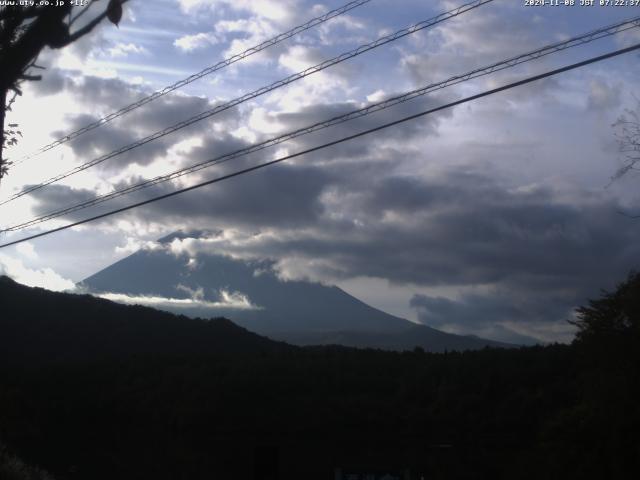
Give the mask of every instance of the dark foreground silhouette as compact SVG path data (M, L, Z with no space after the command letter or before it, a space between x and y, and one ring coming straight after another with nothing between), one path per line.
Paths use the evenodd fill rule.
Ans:
M28 465L41 467L58 479L403 479L470 479L639 478L640 440L640 375L640 275L632 275L618 289L578 311L579 334L572 345L431 354L418 349L403 353L333 347L293 347L252 334L224 319L194 320L145 308L120 305L87 296L63 294L25 287L0 276L0 450L10 448L11 454L0 455L0 473L17 479L34 478L27 467L12 472L1 463L15 454Z

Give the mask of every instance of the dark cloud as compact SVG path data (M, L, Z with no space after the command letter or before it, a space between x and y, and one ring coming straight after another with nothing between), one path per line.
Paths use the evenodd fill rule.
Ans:
M571 328L567 322L571 317L571 309L584 298L556 298L552 295L540 296L533 295L523 296L517 290L513 291L508 290L482 294L465 294L458 300L426 295L414 295L410 302L411 307L415 308L418 314L418 319L424 324L439 329L446 329L453 327L456 331L481 333L491 331L491 336L502 341L527 344L538 343L540 339L514 331L514 325L526 330L529 325L542 324L564 324L566 332Z
M175 225L176 229L186 225L192 228L214 224L241 225L247 228L263 228L279 225L299 226L316 223L325 210L319 199L323 188L330 183L330 176L315 167L281 165L264 171L249 174L237 179L233 179L187 193L169 200L164 200L135 211L129 215L147 222L168 225ZM90 190L56 185L33 193L38 202L34 214L39 215L94 197ZM65 219L76 221L109 210L119 208L145 199L174 191L177 187L168 183L114 200L97 207L74 213ZM127 183L115 184L116 189L125 188ZM132 183L137 183L142 179L132 179Z
M273 259L282 271L295 264L296 274L328 278L378 277L399 284L468 288L477 285L490 285L493 293L462 296L461 301L416 297L413 302L423 322L433 326L449 325L461 333L475 333L506 341L531 343L531 339L567 338L570 330L566 323L574 307L597 295L600 288L610 288L632 268L638 265L640 249L636 241L637 225L616 213L616 204L600 195L585 193L569 201L559 192L549 188L510 189L479 173L450 173L438 178L425 179L396 176L375 180L368 171L359 178L344 176L329 176L314 189L304 188L277 203L256 204L260 198L267 199L275 192L273 181L256 174L257 183L265 182L271 189L236 205L226 195L233 195L232 189L219 192L235 215L213 213L214 223L230 228L269 228L272 234L248 243L217 244L217 248L242 256ZM190 208L194 211L207 200L193 196ZM249 189L253 182L238 181ZM319 170L309 169L305 173L311 176ZM327 203L327 191L334 200ZM519 331L508 324L521 325ZM324 193L320 201L313 198Z
M144 107L133 111L127 119L131 125L140 125L149 133L157 131L215 108L228 102L220 101L211 102L204 98L195 96L188 96L174 93L167 95L148 104ZM210 122L216 122L221 123L230 128L237 123L239 114L236 107L218 113L205 122L199 122L189 127L185 131L189 133L198 132L198 126Z
M222 102L212 103L204 98L175 93L171 93L155 100L107 124L79 136L70 143L74 153L82 163L89 161L119 149L194 116L214 108ZM216 145L215 152L227 153L234 150L239 141L232 141L228 134L222 134L213 130L214 123L223 123L228 131L236 128L242 113L235 107L127 152L101 163L97 168L111 172L118 171L129 164L148 165L152 163L178 141L183 140L189 136L204 135L205 142ZM54 132L54 136L61 137L70 131L75 131L100 119L103 115L114 112L125 106L135 102L151 93L118 79L107 79L87 76L75 82L68 82L67 88L72 91L79 101L89 106L91 111L100 113L75 115L69 116L65 130ZM195 161L201 161L207 158L199 157Z
M115 125L106 125L102 127L86 133L72 141L71 146L74 153L79 159L82 164L109 153L118 148L125 146L138 139L134 132L126 128ZM74 115L70 122L70 131L74 131L100 119L97 115L81 114L79 115ZM125 160L131 160L127 154L127 158L115 158L100 166L100 169L110 169L117 164L120 168L128 162ZM154 154L162 153L165 149L159 148L155 148L151 152L147 146L145 153L141 158L152 159ZM58 131L53 133L57 137L63 137L66 132L62 131Z
M321 167L298 165L279 165L201 189L133 211L128 216L142 222L158 222L170 228L239 228L245 230L275 229L276 234L252 246L255 256L279 259L290 255L310 264L318 257L333 276L340 278L367 276L387 279L398 284L409 283L428 286L508 283L522 289L545 291L567 288L592 289L609 284L623 275L640 260L640 247L636 241L637 225L616 213L617 205L602 194L582 193L569 200L563 192L549 188L512 189L479 172L452 172L428 178L394 175L386 162L367 166L354 162ZM63 186L51 191L44 189L33 193L39 202L38 210L58 204L72 203L61 194ZM166 186L109 204L111 208L156 194L171 191L174 187ZM79 195L77 190L69 190L70 194Z
M204 137L202 145L195 147L189 152L188 157L191 161L190 164L196 164L204 160L217 158L240 150L249 146L249 143L239 138L223 132L223 133L215 132ZM238 157L232 160L233 164L243 163L245 160L240 159L244 157ZM251 159L260 158L264 158L264 154L260 153L250 157Z
M302 225L314 224L324 211L322 204L319 199L322 190L330 181L330 176L315 167L280 165L258 172L250 173L242 177L223 182L188 193L177 202L168 201L156 204L147 210L147 214L156 215L159 222L163 218L178 221L183 218L197 218L218 223L243 225L252 228L267 227L279 225Z
M90 199L94 198L95 192L89 189L74 189L65 185L53 184L37 190L30 194L37 202L33 212L35 216L39 216L47 214L55 210L72 206ZM28 189L36 185L26 185L24 189ZM75 220L74 216L67 219Z
M145 87L138 85L133 85L118 78L105 78L86 75L75 79L69 87L70 91L78 101L89 106L94 110L110 113L134 102L137 101L151 93Z
M42 80L30 83L33 93L38 96L54 95L64 90L69 81L68 79L59 69L53 68L42 73Z
M541 47L547 43L540 41L539 31L532 27L532 14L524 9L510 8L507 4L501 5L502 11L482 8L476 10L470 15L466 15L444 23L427 32L424 36L425 49L429 54L420 53L404 56L403 63L416 83L420 85L442 80L497 61ZM509 21L505 21L505 11L508 7L511 11L509 13Z
M329 150L311 154L305 158L329 160L340 158L352 158L370 156L390 142L407 143L411 140L423 139L437 134L437 128L441 120L452 116L451 108L411 121L402 123L387 129L334 146ZM435 94L415 99L381 111L343 123L313 134L302 136L290 142L298 150L305 150L315 146L359 133L433 108L447 103L454 98L447 94ZM299 111L274 114L273 118L276 123L282 125L285 132L294 130L340 116L364 106L353 103L333 103L316 105L304 108Z

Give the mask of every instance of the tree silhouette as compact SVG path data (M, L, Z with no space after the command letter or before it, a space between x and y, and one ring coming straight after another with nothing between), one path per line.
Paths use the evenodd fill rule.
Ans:
M600 342L624 340L637 340L640 335L640 272L631 272L626 280L619 285L614 292L603 292L602 297L595 300L590 300L588 305L577 308L577 321L570 322L579 328L575 341L582 342L596 341Z
M122 16L122 6L129 0L109 0L104 9L92 8L100 0L89 0L82 2L59 1L51 0L46 2L28 2L32 5L20 5L18 1L13 5L2 6L0 12L0 95L0 180L7 172L9 164L3 155L5 147L15 144L20 133L16 124L9 124L5 129L6 112L10 110L17 96L22 95L21 84L25 81L41 80L41 75L32 75L32 70L43 68L35 64L40 52L46 47L57 49L63 48L88 34L102 21L106 18L117 26ZM86 15L90 10L92 15Z

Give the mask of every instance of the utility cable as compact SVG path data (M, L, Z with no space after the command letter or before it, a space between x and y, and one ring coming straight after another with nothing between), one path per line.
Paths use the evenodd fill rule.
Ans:
M26 188L6 199L0 202L0 207L16 199L92 167L105 161L177 131L248 101L347 60L358 56L366 52L404 37L433 26L490 2L494 0L476 0L434 17L420 22L389 35L384 36L374 41L337 56L261 88L218 106L152 134L131 144L122 147L109 153L78 166L64 173L54 176L43 182Z
M101 195L80 203L51 212L25 222L0 230L0 232L15 231L30 227L46 221L100 204L112 199L179 178L185 175L226 162L317 131L380 111L438 90L528 62L556 52L568 49L636 27L640 27L640 16L605 27L523 54L459 75L451 77L444 81L430 84L421 88L405 93L348 113L298 129L247 147L147 180L125 188Z
M640 49L640 43L629 47L621 49L580 62L576 63L537 75L490 90L409 116L324 144L247 168L191 186L104 213L53 229L0 245L3 248L41 237L104 218L181 194L270 166L294 158L317 151L361 137L409 121L446 109L488 96L575 69Z
M132 103L58 139L21 158L15 162L16 165L67 142L83 134L101 126L171 92L257 53L282 42L298 34L346 13L372 0L357 0L350 2L339 8L330 11L321 16L312 19L305 23L269 39L240 53L233 55L190 76L163 88L137 101Z

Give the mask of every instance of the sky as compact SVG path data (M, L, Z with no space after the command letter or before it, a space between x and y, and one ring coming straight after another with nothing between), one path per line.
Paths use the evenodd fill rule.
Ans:
M0 250L0 269L20 282L58 290L72 289L74 284L140 248L158 248L154 241L175 231L200 232L182 246L193 256L214 252L245 261L268 260L282 280L301 279L337 286L381 310L452 333L477 335L503 341L569 342L575 332L569 321L576 306L621 282L640 262L640 221L626 216L640 213L639 177L632 173L610 183L623 161L612 124L639 101L640 56L635 52L452 108L361 138L100 221ZM286 132L640 14L640 7L528 6L521 0L497 0L259 97L0 207L0 223L6 227L92 197L241 148ZM43 81L27 83L8 120L19 125L24 138L6 154L14 159L174 82L341 5L341 1L289 0L130 0L119 28L105 22L93 33L61 51L42 52ZM383 36L456 7L465 1L373 0L352 11L171 93L113 122L16 166L0 184L2 198L169 126ZM422 110L639 42L640 28L448 88L358 120L318 132L136 194L26 230L1 234L4 241L14 240L129 203L331 141Z

